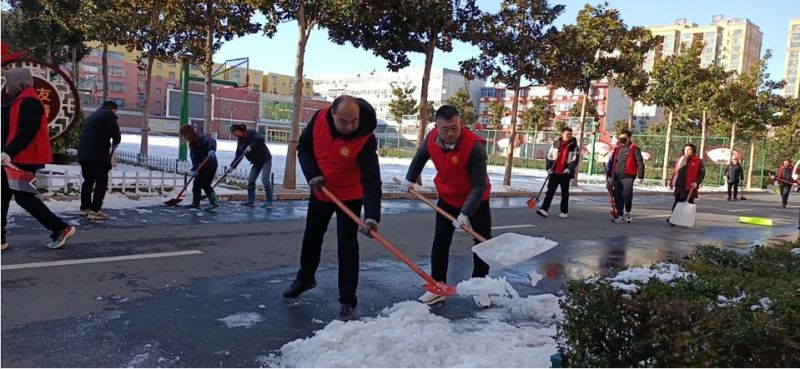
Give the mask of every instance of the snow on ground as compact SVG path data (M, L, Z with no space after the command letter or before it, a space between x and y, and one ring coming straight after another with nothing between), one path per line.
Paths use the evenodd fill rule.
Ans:
M263 320L260 314L252 312L240 312L235 314L218 319L218 320L222 322L229 328L235 328L239 327L250 328L259 322Z
M505 279L505 277L493 278L487 277L485 278L473 278L469 280L460 282L456 288L457 293L461 296L483 295L506 296L516 292Z
M562 317L557 296L548 294L518 298L495 298L496 307L480 311L472 318L453 321L431 313L429 306L417 302L407 301L398 303L383 310L378 317L348 322L334 321L308 338L295 340L284 345L278 354L256 359L260 364L275 367L550 367L550 356L558 352L553 337L556 333L555 322Z
M790 250L790 253L795 256L800 256L800 248L794 248Z
M539 169L513 168L512 188L516 190L538 192L546 175L546 171ZM393 184L393 176L404 177L411 161L411 158L401 158L381 157L379 160L381 168L381 178L384 184ZM150 156L157 156L177 158L178 154L178 138L167 136L150 136L148 149ZM276 183L283 183L283 168L285 167L288 144L282 143L267 143L273 157L272 168ZM596 174L591 176L580 174L580 187L571 189L572 192L606 192L604 174ZM236 141L217 139L217 155L220 166L228 166L235 158ZM488 166L488 171L493 191L510 190L507 186L502 185L505 168L501 166ZM141 135L124 134L118 150L139 153ZM422 183L426 190L434 188L433 179L436 174L433 164L429 160L422 174ZM637 191L672 192L665 187L651 181L643 185L636 185ZM728 189L724 186L714 187L703 187L703 191L710 192L724 192ZM307 183L298 167L296 175L297 184ZM238 171L249 171L249 165L240 165Z
M116 193L110 193L105 196L103 204L103 209L133 209L141 207L145 207L161 205L172 197L170 196L142 196L137 200L133 200L123 195ZM78 212L80 207L80 200L74 200L60 201L50 198L43 202L51 211L57 214L72 212ZM12 201L9 208L8 215L16 215L26 213L16 202Z
M665 284L669 284L679 279L686 279L693 278L696 274L683 271L679 265L671 263L658 263L649 267L635 267L620 271L616 276L605 278L613 288L626 292L635 293L641 289L641 284L646 284L652 279L656 279ZM600 277L588 278L585 283L592 284L600 280Z

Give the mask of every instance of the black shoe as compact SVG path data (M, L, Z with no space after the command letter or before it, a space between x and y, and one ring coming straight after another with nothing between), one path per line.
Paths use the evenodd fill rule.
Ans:
M727 201L731 201L731 198L729 197L728 196Z
M787 206L788 205L784 203L783 205L782 203L782 208L786 208Z
M671 223L669 218L667 218L666 221L670 226L676 226L672 223Z
M337 319L343 321L347 322L348 321L357 320L356 310L355 306L348 304L341 304L340 312Z
M283 293L283 297L288 298L296 298L304 292L308 290L312 289L316 287L316 282L307 283L299 280L294 280L290 286L285 289Z

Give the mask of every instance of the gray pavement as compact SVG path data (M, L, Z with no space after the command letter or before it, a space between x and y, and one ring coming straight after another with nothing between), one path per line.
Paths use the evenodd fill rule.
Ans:
M66 213L80 231L63 250L45 250L46 232L28 216L13 217L9 233L10 249L2 252L2 367L65 366L203 367L260 366L259 356L268 355L290 340L307 337L330 321L338 310L336 279L335 222L328 228L317 288L294 300L284 300L279 293L294 277L304 225L305 202L288 202L271 210L243 208L228 202L216 212L198 212L180 208L160 208L112 211L113 220L96 224ZM778 195L761 194L739 202L728 202L720 195L703 196L698 202L700 212L695 229L671 227L664 222L672 200L667 197L640 197L634 205L634 224L611 224L606 197L574 197L569 219L541 218L525 208L524 199L493 199L493 221L496 233L513 232L547 237L561 243L556 248L511 269L491 273L505 276L523 294L558 292L566 278L584 277L625 265L639 265L687 255L697 243L713 243L744 252L756 241L797 238L798 206L780 209ZM364 237L361 241L362 265L358 308L360 316L372 316L393 303L419 297L422 281L379 245ZM426 270L433 229L433 212L419 203L408 201L386 201L380 231ZM462 233L456 233L451 251L450 282L467 279L471 271L470 240ZM454 298L433 310L453 320L472 316L477 308L469 300ZM261 319L250 328L229 328L218 319L242 312L258 314ZM738 215L765 216L775 220L775 227L748 226L736 222ZM110 257L128 258L124 260L57 266L53 262ZM535 288L527 284L526 274L534 271L546 276ZM132 260L145 254L184 252L180 255ZM50 263L32 269L27 263Z

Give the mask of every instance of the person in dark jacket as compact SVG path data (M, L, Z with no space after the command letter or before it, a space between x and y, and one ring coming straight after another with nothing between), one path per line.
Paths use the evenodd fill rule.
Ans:
M251 207L255 205L256 189L256 181L260 173L266 195L265 208L271 208L273 205L273 188L270 180L272 157L263 137L254 130L248 130L244 124L231 125L231 131L237 139L237 146L235 158L231 165L234 169L239 163L235 160L243 154L252 164L248 179L247 192L247 201L241 205Z
M455 229L462 229L463 225L472 228L486 239L491 239L491 214L489 202L491 187L487 173L487 155L485 149L485 140L473 133L462 124L458 110L451 105L444 105L435 112L435 127L420 146L411 162L403 183L406 189L412 189L423 170L427 161L432 160L438 172L434 180L439 197L438 206L457 219L454 223L437 213L435 220L435 230L431 255L431 277L437 281L446 283L450 247ZM474 253L472 277L487 277L490 267ZM417 300L423 303L432 305L443 301L447 297L427 292ZM488 295L475 295L472 300L479 306L485 308L490 307L491 301Z
M192 126L187 125L180 128L179 133L181 137L188 142L192 164L191 174L194 179L192 190L193 198L189 208L199 208L202 195L203 190L209 199L210 205L206 210L213 210L219 206L218 199L212 187L212 183L216 173L218 165L216 157L216 140L209 135L198 135ZM204 165L201 164L207 159Z
M106 220L110 217L101 210L108 185L108 174L112 167L111 159L113 151L115 151L121 140L121 136L116 114L117 104L112 101L106 101L103 105L89 116L83 123L78 146L78 160L81 165L81 169L84 180L81 189L81 198L80 213L91 220L100 221Z
M615 204L617 209L618 217L614 221L618 223L631 223L632 219L631 215L634 180L638 177L641 182L643 182L645 171L645 167L640 148L631 141L632 132L628 130L624 130L619 133L617 146L614 149L606 167L607 181L614 191Z
M684 155L676 161L671 178L669 182L669 187L674 190L674 202L672 206L673 211L678 202L687 201L692 204L698 196L699 188L705 177L705 170L703 162L696 153L697 149L695 145L687 143L684 147ZM669 217L666 221L672 226Z
M786 159L779 168L777 172L776 183L779 187L782 201L781 205L784 209L788 204L788 200L789 194L794 183L792 176L793 168L790 160Z
M49 119L45 114L44 106L33 86L33 78L29 70L21 68L14 68L5 72L5 88L8 99L3 100L2 111L2 151L0 155L2 163L2 242L0 249L5 250L8 246L6 235L7 216L11 199L14 198L18 205L29 213L46 228L51 232L50 239L46 246L52 249L61 248L76 232L75 227L70 226L52 212L48 208L34 193L12 190L10 186L7 171L25 171L32 178L39 169L52 161L52 153L50 144L48 127Z
M366 100L342 94L334 100L331 106L317 111L301 134L297 148L300 165L311 190L301 254L300 267L296 278L283 294L284 298L295 298L307 290L316 287L315 274L319 265L324 234L334 212L337 220L339 300L341 307L338 318L345 321L356 319L357 289L359 269L359 246L357 238L359 228L322 190L323 186L341 201L354 213L360 215L363 204L366 228L359 230L368 236L371 229L377 230L380 219L381 197L381 184L377 150L377 141L373 133L378 124L374 109Z
M567 218L569 209L569 187L571 179L574 177L579 161L579 155L577 141L573 136L572 128L568 127L564 127L561 131L561 135L559 139L555 141L549 150L546 159L546 167L549 178L546 195L541 207L537 210L537 214L546 218L556 190L560 187L561 191L560 211L559 218Z
M731 196L733 193L733 199L734 201L738 200L738 189L740 182L744 180L743 169L740 164L738 158L733 158L730 163L726 168L724 174L726 179L727 185L727 201L731 201L732 197Z

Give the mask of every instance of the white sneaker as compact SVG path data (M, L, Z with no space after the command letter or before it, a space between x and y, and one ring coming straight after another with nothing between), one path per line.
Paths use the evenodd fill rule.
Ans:
M568 213L561 213L557 216L560 218L566 218L568 217Z
M483 308L489 308L491 305L491 300L489 296L490 295L475 295L474 297L473 295L473 300L478 307Z
M548 217L548 213L547 211L542 209L539 209L535 212L542 217Z
M5 242L0 245L0 250L4 250L8 248L9 244L6 242Z
M632 218L630 214L626 214L625 213L624 218L625 223L632 223Z
M440 295L435 294L431 292L426 292L426 293L419 297L418 300L420 302L429 305L434 305L443 302L446 298L446 296Z

